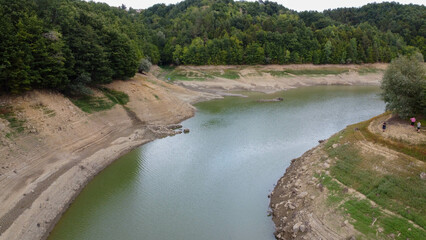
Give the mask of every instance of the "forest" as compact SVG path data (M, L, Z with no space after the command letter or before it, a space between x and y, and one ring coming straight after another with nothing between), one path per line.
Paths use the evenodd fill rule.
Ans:
M250 2L227 0L188 0L169 5L158 4L142 11L125 7L111 7L106 4L74 0L18 0L14 1L0 0L0 93L19 93L27 90L44 88L53 89L72 95L84 94L89 91L88 87L110 82L114 79L129 79L139 70L141 62L148 60L154 64L163 65L219 65L312 63L317 64L339 64L389 62L399 55L409 55L419 51L426 56L426 7L418 5L404 5L397 3L368 4L360 8L343 8L318 12L314 11L296 12L274 2Z

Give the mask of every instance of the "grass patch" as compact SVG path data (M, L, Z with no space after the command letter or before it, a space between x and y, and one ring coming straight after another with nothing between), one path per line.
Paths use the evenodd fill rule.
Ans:
M414 222L423 228L426 228L426 186L419 176L424 169L417 166L410 166L411 160L407 159L400 159L388 164L400 164L399 168L404 168L404 171L392 170L392 165L387 169L386 160L383 156L369 153L361 153L355 143L365 139L376 144L381 144L395 150L420 159L424 159L424 149L417 146L410 146L409 144L390 142L368 131L368 126L371 120L350 126L347 129L332 137L325 146L325 148L331 158L338 158L336 164L330 169L331 175L344 184L357 190L382 207L398 214ZM376 171L377 167L386 169L386 171ZM340 144L335 149L331 146L336 143Z
M362 68L361 68L356 71L361 75L365 75L374 73L383 72L383 70L375 68L371 68L366 67Z
M164 78L169 81L202 81L206 79L207 78L213 78L213 76L209 74L202 72L195 72L187 71L176 69L174 69L166 74Z
M247 73L245 76L249 77L262 76L262 72L257 70L255 72Z
M373 208L368 200L359 200L353 199L345 202L342 206L345 212L350 214L351 218L353 218L356 222L352 222L353 226L358 230L363 233L369 236L375 235L376 231L371 225L375 218L377 218L382 215L381 211L377 208Z
M399 214L421 226L426 228L426 220L425 216L426 202L424 196L426 196L426 187L420 178L416 176L409 178L405 176L399 176L395 173L391 174L381 174L373 170L374 166L374 159L369 159L361 155L353 145L342 146L330 151L330 157L336 157L339 159L331 169L331 174L342 183L355 189L363 194L381 206ZM407 206L410 209L407 212Z
M175 70L176 68L176 66L168 65L160 65L158 66L162 69L160 70L166 71L170 71L168 72Z
M126 93L110 89L106 88L101 88L101 90L106 97L116 104L125 105L129 102L129 97Z
M154 96L158 101L160 99L158 95L154 94Z
M41 110L45 116L46 115L48 117L52 117L56 116L56 112L53 110L48 108L48 107L41 103L37 103L37 104L31 106L32 108Z
M303 69L299 70L285 70L284 72L288 74L297 75L337 75L349 72L349 69Z
M340 184L334 180L329 175L325 174L321 174L319 177L319 180L322 185L326 187L329 191L327 199L327 204L328 202L329 206L336 205L343 201L345 196L342 190L343 190Z
M103 93L105 97L98 97L89 95L80 97L78 98L70 99L73 103L83 111L89 113L97 112L111 109L115 104L126 105L129 101L129 97L126 93L106 88L100 88L101 92Z
M265 71L270 74L272 75L270 76L279 77L290 77L289 73L285 71Z
M26 121L18 118L16 115L12 106L0 106L0 118L7 120L9 123L8 127L12 130L10 131L12 132L6 133L6 137L10 138L24 131L25 129L24 125Z
M237 71L228 69L226 70L223 71L225 72L214 72L210 74L213 76L229 79L233 80L235 79L239 79L240 77L239 73Z
M412 239L420 240L424 239L425 231L421 229L416 228L409 222L405 219L399 217L386 214L382 212L379 208L372 206L368 200L351 199L345 202L341 207L345 213L348 213L354 221L352 223L355 228L356 229L370 237L375 238L378 227L379 226L383 228L383 231L380 235L386 236L390 234L394 234L399 239Z
M115 103L105 97L86 96L75 99L71 99L72 102L83 111L89 113L97 112L111 109L115 104Z

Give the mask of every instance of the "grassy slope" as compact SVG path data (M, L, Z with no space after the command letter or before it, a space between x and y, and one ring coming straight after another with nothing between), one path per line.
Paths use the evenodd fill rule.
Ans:
M90 95L77 98L70 100L78 107L85 112L89 113L112 109L111 108L116 104L125 105L129 102L129 96L122 92L106 88L101 88L100 90L104 96L98 97Z
M339 209L345 214L351 215L352 223L357 230L363 233L370 239L383 239L391 237L398 239L425 239L426 233L425 229L426 225L426 182L419 177L421 172L425 172L425 164L415 164L425 162L426 148L424 144L416 145L392 139L386 139L369 131L368 126L374 119L349 126L344 130L330 138L325 147L330 157L336 159L336 164L331 168L330 175L323 174L315 177L320 179L321 183L329 189L328 203ZM392 152L393 157L387 157L374 151L367 152L361 147L360 143L372 144L380 147L377 151L388 148L388 152ZM368 199L360 199L344 190L347 187L352 188L365 195Z

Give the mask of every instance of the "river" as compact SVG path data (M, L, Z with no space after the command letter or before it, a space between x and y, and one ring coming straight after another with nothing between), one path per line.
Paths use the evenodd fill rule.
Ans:
M268 95L257 93L249 93L247 98L233 97L196 104L198 111L194 117L183 122L183 126L191 130L190 134L183 134L154 141L136 149L114 162L90 182L65 213L50 235L49 240L85 239L92 240L142 239L147 240L273 240L274 224L267 215L269 200L267 196L292 160L318 144L318 140L327 138L350 124L362 121L384 112L384 104L378 95L379 87L351 86L319 86L300 88ZM284 97L282 102L261 103L258 99Z

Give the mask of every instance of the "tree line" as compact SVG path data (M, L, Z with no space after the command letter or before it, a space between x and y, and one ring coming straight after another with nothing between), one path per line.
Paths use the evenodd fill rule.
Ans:
M81 1L63 0L18 0L14 1L0 0L0 64L0 91L17 93L34 88L50 88L71 93L84 93L88 91L87 86L111 82L114 79L126 79L134 76L138 66L138 62L144 55L142 51L150 46L142 39L146 31L144 25L136 20L135 16L123 9L113 8L105 4Z
M312 11L299 12L292 11L276 3L267 1L263 3L255 2L235 2L231 0L188 0L175 5L157 4L143 12L144 21L152 35L165 36L161 41L155 41L156 46L161 51L161 64L194 64L198 65L211 64L280 64L299 63L334 64L388 62L400 54L412 53L424 47L425 27L426 21L424 16L425 6L403 5L395 3L385 4L369 4L366 9L340 9L327 11L323 13ZM376 23L376 18L394 18L392 24L401 26L410 25L410 30L402 28L385 27L385 21ZM346 12L354 13L347 16L360 16L358 21L345 21L341 16L345 16ZM397 9L411 17L400 18L401 14L385 14L393 9ZM374 16L374 9L379 13ZM407 45L407 40L410 40L411 45ZM366 17L365 12L369 13Z
M285 64L296 63L335 64L389 62L399 54L410 54L417 51L425 51L425 6L403 5L395 3L371 4L358 8L329 10L322 13L313 11L305 12L295 12L273 2L242 2L230 0L186 0L174 5L157 4L145 10L140 11L122 6L118 8L99 3L76 0L18 0L14 1L0 0L0 91L16 93L35 88L50 88L72 94L87 93L89 86L110 82L114 79L127 79L133 76L141 63L145 66L148 60L154 64L220 65L233 64Z

